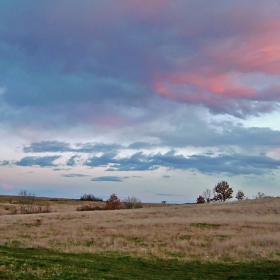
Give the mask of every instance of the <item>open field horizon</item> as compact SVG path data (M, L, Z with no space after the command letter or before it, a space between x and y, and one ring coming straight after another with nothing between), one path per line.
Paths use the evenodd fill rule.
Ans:
M117 252L144 258L156 257L163 259L175 259L185 261L197 260L202 261L243 261L248 262L262 260L280 261L280 198L266 198L223 203L203 204L182 204L178 205L146 204L142 209L126 209L109 211L77 211L77 207L86 204L100 205L105 202L84 202L76 200L58 199L46 199L50 205L53 212L42 214L23 214L9 215L9 205L16 205L16 201L2 198L0 200L0 220L1 224L0 237L0 246L24 248L45 248L63 252L78 253ZM43 202L45 198L40 198Z

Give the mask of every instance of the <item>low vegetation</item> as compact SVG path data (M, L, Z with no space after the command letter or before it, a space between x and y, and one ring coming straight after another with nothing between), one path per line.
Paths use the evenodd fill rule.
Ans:
M107 208L105 207L100 206L96 205L84 204L86 205L84 205L77 207L77 211L96 211L107 210Z
M5 205L5 210L7 210L12 214L31 214L46 213L50 213L52 210L50 205L48 202L44 202L36 197L35 194L28 193L26 190L22 190L17 197L16 196L14 201L13 202L10 198L9 203L9 205Z

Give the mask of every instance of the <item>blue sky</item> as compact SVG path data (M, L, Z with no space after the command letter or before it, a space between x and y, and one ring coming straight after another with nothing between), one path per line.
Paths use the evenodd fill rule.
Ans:
M0 0L0 194L16 194L23 189L42 196L78 198L86 192L104 198L115 192L121 198L133 195L145 201L193 202L207 188L212 189L220 180L226 180L235 191L243 190L246 196L251 197L260 191L268 195L278 196L280 179L280 115L279 111L280 99L280 1L241 0L231 1L214 0L208 3L201 0L94 0L40 1Z

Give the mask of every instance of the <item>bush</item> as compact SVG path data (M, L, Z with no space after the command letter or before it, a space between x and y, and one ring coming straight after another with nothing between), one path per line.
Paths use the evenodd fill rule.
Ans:
M133 196L132 197L128 197L122 200L124 207L124 208L129 209L131 209L142 208L142 204L141 200Z
M109 210L114 210L121 209L121 202L119 198L118 198L116 194L112 193L114 194L111 194L109 199L106 202L106 208Z
M79 200L86 201L103 201L103 199L95 197L93 194L85 194L79 198L81 199Z
M95 211L108 210L105 207L97 206L86 204L87 205L83 205L79 207L77 207L77 211Z
M19 192L19 199L20 213L23 214L28 214L45 213L49 213L51 212L51 208L49 204L42 205L35 202L35 195L27 192L26 190L23 190Z
M197 197L197 202L198 204L205 203L205 198L203 196L199 195L198 199Z

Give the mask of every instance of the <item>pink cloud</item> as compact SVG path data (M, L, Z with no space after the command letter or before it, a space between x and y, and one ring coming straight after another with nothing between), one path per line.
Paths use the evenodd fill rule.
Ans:
M1 186L3 189L12 190L10 189L15 189L15 187L14 186L10 184L2 183Z

